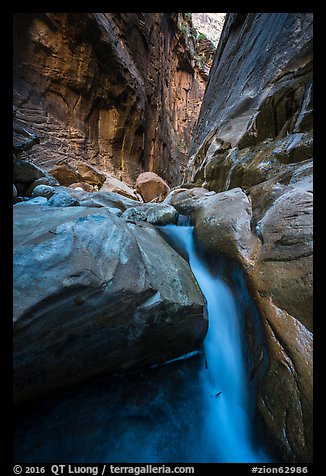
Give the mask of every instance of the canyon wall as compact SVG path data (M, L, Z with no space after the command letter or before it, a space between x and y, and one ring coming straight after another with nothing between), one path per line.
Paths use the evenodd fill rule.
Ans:
M257 370L267 361L267 371L257 379L257 404L271 439L276 444L284 461L307 462L312 460L312 259L313 244L312 223L313 188L312 179L312 13L229 13L215 54L197 125L196 121L207 79L212 46L203 38L196 43L189 14L153 13L21 13L14 17L14 142L19 145L24 128L40 137L29 150L23 152L16 170L15 184L19 184L25 167L32 166L33 181L44 176L29 160L49 172L61 163L86 163L133 185L140 172L149 170L159 174L171 185L179 183L183 175L184 189L166 197L180 213L192 214L197 242L213 262L216 255L224 253L241 263L263 323L267 352L259 348L251 358L257 359ZM16 251L18 278L26 258L26 272L33 275L35 261L26 246L40 246L46 271L49 264L42 239L61 242L65 229L71 244L83 229L81 249L89 251L89 232L103 228L104 241L114 248L109 257L115 260L115 240L110 239L106 225L112 218L96 214L96 208L108 206L108 192L83 192L61 187L60 194L74 193L72 206L83 205L95 208L78 217L71 232L70 220L63 226L55 220L41 240L32 238L39 228L30 225ZM81 287L106 293L111 280L105 274L93 282L104 261L91 258L92 268L70 275L68 284L75 293L77 277ZM28 196L27 203L14 205L18 231L38 213ZM31 307L24 317L38 319L45 303L51 305L57 315L51 296L45 295L45 301ZM49 217L47 205L58 207L56 200L43 197L39 213L42 225ZM148 253L136 258L141 268L143 258L152 263L159 249L153 244ZM16 280L16 289L30 296L23 270L22 281ZM129 224L122 227L135 228L143 245L144 229ZM77 313L86 300L77 299L71 303ZM144 295L158 289L146 283ZM109 201L111 213L123 212ZM127 264L121 241L121 264ZM22 366L20 386L26 377L26 369ZM165 259L154 262L160 270ZM52 245L55 260L61 256ZM23 355L19 363L32 362ZM148 247L154 238L148 231ZM54 329L54 339L63 337ZM191 158L186 168L189 149ZM77 253L73 245L71 256Z
M192 20L194 27L212 41L215 47L218 45L219 40L223 27L226 13L192 13Z
M207 77L200 75L200 66L196 62L196 47L190 17L185 14L155 13L22 13L14 15L14 105L17 111L14 122L15 144L19 143L21 130L25 128L39 136L41 141L28 153L28 158L49 172L56 164L81 160L132 184L140 172L147 170L156 172L172 185L180 181L185 164L194 123L197 119Z
M268 369L258 388L257 403L269 432L286 461L307 462L312 460L312 264L313 242L312 217L313 198L312 165L313 150L312 95L312 13L233 13L228 15L213 62L198 122L191 147L191 158L184 179L186 187L201 186L209 190L200 192L205 199L200 211L194 217L198 240L211 253L226 252L241 261L264 324L266 341L268 346ZM240 216L233 219L234 207L232 200L244 204L243 220L247 227L239 224ZM232 239L220 241L226 226ZM181 192L171 203L175 206L183 201ZM236 249L231 249L233 238L237 242Z

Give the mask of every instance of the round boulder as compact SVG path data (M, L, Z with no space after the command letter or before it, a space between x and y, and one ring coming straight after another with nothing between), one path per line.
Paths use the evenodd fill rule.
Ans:
M53 195L57 192L56 191L54 187L47 185L37 185L33 190L31 196L33 197L31 198L40 197L44 197L48 199Z
M145 202L149 202L155 199L162 200L166 197L170 190L170 188L166 182L159 176L155 173L151 172L144 172L139 175L137 179L135 184L137 192L139 192Z
M48 206L57 207L64 207L77 206L79 205L79 201L68 193L64 191L59 191L61 192L57 192L53 195L51 197L48 201Z

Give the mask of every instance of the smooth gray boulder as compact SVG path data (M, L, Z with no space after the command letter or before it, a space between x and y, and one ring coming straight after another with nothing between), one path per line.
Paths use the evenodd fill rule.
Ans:
M313 328L313 221L312 217L313 211L313 197L312 193L303 189L297 188L288 191L279 197L257 225L263 242L257 265L257 287L262 294L273 296L273 303L293 316L306 326L311 332Z
M47 172L46 171L44 176L38 179L34 180L34 181L29 187L26 192L26 196L31 196L34 189L39 185L48 185L53 187L55 186L59 186L59 182Z
M188 189L182 188L173 190L166 198L162 203L171 205L181 214L189 216L194 219L196 213L203 205L206 200L210 197L216 195L216 192L207 190L203 188L199 187L195 187Z
M187 262L170 247L152 225L128 223L101 208L78 207L56 208L45 206L31 207L28 214L22 207L14 206L14 387L15 401L20 403L46 393L76 385L107 373L121 372L163 362L194 350L204 337L208 329L203 297Z
M32 198L39 197L44 197L48 199L53 196L56 192L56 190L54 187L47 185L40 184L35 187L32 192L31 195Z
M195 237L198 247L213 256L221 253L239 261L246 267L251 265L257 251L259 241L251 229L252 210L250 200L241 188L236 188L223 192L217 193L213 191L209 191L199 187L195 187L191 189L177 189L167 197L166 201L175 207L179 213L190 216L194 226Z
M129 208L122 214L122 218L128 221L135 222L141 221L150 223L156 225L176 224L178 217L178 212L173 206L156 203L146 204L135 207Z
M23 200L15 204L15 207L20 206L28 206L43 205L47 205L48 199L45 197L37 197L29 199L26 197L20 197L24 199Z
M121 212L124 212L127 208L139 206L142 204L141 202L128 198L120 194L114 192L106 191L90 192L82 190L68 188L66 187L60 187L60 190L64 190L79 201L80 205L83 206L94 208L94 207L99 208L105 207L106 208L119 208Z
M52 195L50 199L48 201L48 206L57 207L62 207L79 206L79 204L78 200L73 197L68 193L64 191L59 191Z

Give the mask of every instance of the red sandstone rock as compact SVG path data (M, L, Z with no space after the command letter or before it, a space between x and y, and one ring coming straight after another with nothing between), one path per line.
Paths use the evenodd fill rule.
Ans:
M106 175L99 170L95 167L89 164L79 161L76 164L76 168L78 173L82 177L83 181L91 185L101 187L103 183L104 183L106 179Z
M73 166L66 162L58 162L50 171L51 175L57 179L60 184L64 186L68 186L74 183L81 182L83 181L83 179Z
M140 193L143 198L145 202L149 202L157 198L163 200L169 192L170 188L166 182L160 177L156 174L152 172L144 172L139 175L136 181L136 190Z
M117 193L126 197L134 200L138 200L139 198L132 188L124 182L119 180L114 177L110 176L107 176L107 177L101 188L102 193L103 192L108 191Z
M40 143L29 152L29 159L46 171L48 164L56 162L58 157L69 162L79 160L94 164L101 170L132 184L139 174L145 170L159 171L162 176L172 184L181 183L181 165L185 166L188 158L187 152L192 135L192 129L197 119L206 84L197 72L194 59L195 51L193 35L184 35L179 26L183 13L16 13L14 18L14 101L17 111L14 121L17 127L26 127L41 138ZM82 180L74 178L66 185Z

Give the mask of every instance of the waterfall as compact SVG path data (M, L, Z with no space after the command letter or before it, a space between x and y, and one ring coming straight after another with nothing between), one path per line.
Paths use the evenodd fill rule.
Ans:
M203 345L204 357L201 349L168 361L163 365L155 365L127 375L110 376L40 403L26 414L19 416L15 431L14 455L17 462L62 462L167 463L213 463L242 462L261 463L274 461L261 440L255 421L255 395L246 364L250 355L246 350L244 332L243 305L252 312L253 304L249 299L241 269L233 269L234 294L223 278L224 272L229 266L223 268L223 260L213 273L195 251L193 229L184 218L183 226L169 225L159 228L169 242L184 255L188 257L190 265L207 302L209 326ZM260 328L255 323L255 336Z
M208 332L204 342L206 365L200 376L204 420L201 429L201 457L208 462L269 462L270 458L263 448L259 448L253 440L254 432L253 424L254 402L254 395L250 395L245 357L244 327L240 309L230 288L223 280L220 273L213 274L203 260L196 253L192 226L184 226L168 225L160 228L164 234L188 255L189 263L198 283L207 302L208 318L209 323Z

